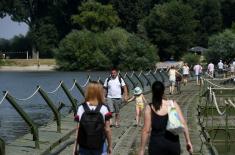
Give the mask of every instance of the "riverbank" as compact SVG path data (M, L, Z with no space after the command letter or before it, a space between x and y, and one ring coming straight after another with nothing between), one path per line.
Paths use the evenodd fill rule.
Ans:
M2 66L0 67L0 71L55 71L56 69L56 65L39 65L41 66L35 65L31 65L33 66Z
M2 66L0 66L0 71L55 71L57 67L56 65L56 61L53 59L19 59L3 59L4 62Z

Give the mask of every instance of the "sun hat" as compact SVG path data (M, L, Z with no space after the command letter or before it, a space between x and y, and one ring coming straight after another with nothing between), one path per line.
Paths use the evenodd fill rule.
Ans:
M140 87L136 87L134 90L134 95L140 95L142 93L142 89Z

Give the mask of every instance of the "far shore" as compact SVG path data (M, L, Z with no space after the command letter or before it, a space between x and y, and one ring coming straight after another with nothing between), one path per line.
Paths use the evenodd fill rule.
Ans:
M0 66L0 71L56 71L56 65L39 65L41 66L36 65L33 65L29 66Z

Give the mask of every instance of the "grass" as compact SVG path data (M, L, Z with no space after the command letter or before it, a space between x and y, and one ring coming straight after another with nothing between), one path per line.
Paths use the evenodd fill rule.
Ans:
M2 66L31 66L38 65L38 63L41 65L56 65L56 63L55 59L38 59L40 60L34 59L27 59L29 60L25 59L5 59L2 64Z

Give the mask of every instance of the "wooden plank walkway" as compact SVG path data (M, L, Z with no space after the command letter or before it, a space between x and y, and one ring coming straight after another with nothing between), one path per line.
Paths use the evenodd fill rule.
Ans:
M73 132L76 124L73 120L73 116L70 115L62 119L62 133L56 133L56 124L52 123L40 128L39 136L40 144L40 149L34 149L34 143L32 140L32 135L28 134L7 145L6 148L6 155L28 155L51 154L58 154L65 155L72 154L73 146L73 142L75 137ZM112 128L113 154L116 155L136 155L140 144L140 139L141 127L134 127L135 120L135 107L134 102L130 102L121 109L121 128ZM197 122L197 108L199 88L194 82L190 82L187 86L182 86L182 93L174 95L167 95L169 99L174 99L178 102L182 109L185 117L188 122L189 129L194 149L194 155L203 154L210 155L209 151L205 145L200 145L202 144L200 136L200 128ZM185 146L185 141L182 134L180 135L182 154L184 155L188 155ZM151 94L147 94L148 101L151 101ZM168 94L168 91L165 92Z

